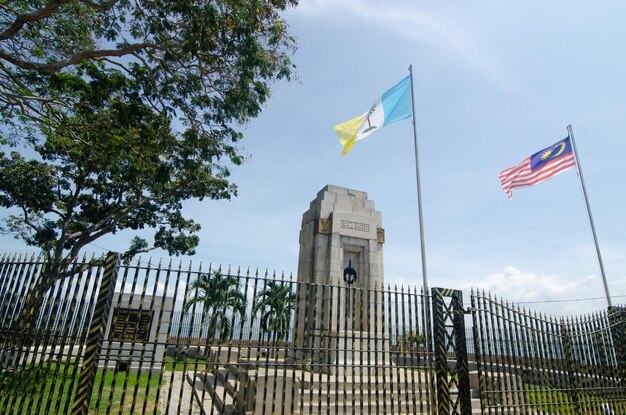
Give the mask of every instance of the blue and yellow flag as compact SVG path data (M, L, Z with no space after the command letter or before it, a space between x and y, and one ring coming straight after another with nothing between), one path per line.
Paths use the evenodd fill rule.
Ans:
M377 131L381 128L395 122L411 117L412 113L412 106L410 90L410 76L408 76L387 91L372 105L368 111L352 119L336 125L335 130L339 137L340 142L343 147L342 155L347 154L358 140L362 140Z

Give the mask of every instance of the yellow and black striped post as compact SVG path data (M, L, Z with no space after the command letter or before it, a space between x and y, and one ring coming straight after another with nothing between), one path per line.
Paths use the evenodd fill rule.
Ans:
M72 408L72 415L87 415L97 369L105 333L106 327L113 297L115 284L120 261L120 257L119 253L109 252L105 260L105 266L91 323L87 338L86 348L76 394Z
M442 288L432 288L433 306L433 333L436 377L437 381L437 405L436 414L441 415L471 415L471 401L464 321L465 312L463 306L462 291ZM448 364L447 353L452 346L457 361L453 369ZM450 385L456 385L457 393L451 393ZM444 297L451 297L451 302L447 305Z

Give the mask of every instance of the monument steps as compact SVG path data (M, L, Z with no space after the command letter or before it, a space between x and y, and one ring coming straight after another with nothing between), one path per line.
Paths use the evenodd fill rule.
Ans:
M187 374L187 380L193 387L194 398L201 408L203 413L217 413L225 415L229 415L233 413L233 399L232 395L228 393L228 388L219 377L211 373L206 373L200 372L195 374L195 379L189 374Z
M330 404L346 402L350 402L358 404L362 402L371 404L376 403L382 405L392 405L406 407L411 407L414 405L418 407L421 405L426 407L427 403L427 399L423 396L420 398L418 394L411 396L406 396L405 392L400 393L389 391L384 394L380 393L378 396L359 393L359 391L350 392L346 391L345 393L325 393L319 396L315 395L311 396L303 395L303 400L305 400L310 404L316 404L321 402L323 404Z
M223 384L225 388L227 393L231 396L235 395L237 391L237 369L236 365L229 365L228 369L224 368L220 368L216 370L216 375L218 380Z
M420 404L414 405L412 402L408 403L402 403L391 401L386 402L380 401L344 400L335 402L320 402L303 404L298 413L301 415L330 415L351 414L355 415L376 414L429 414L428 407L424 404L420 406Z
M354 384L359 390L379 390L383 389L398 390L419 390L421 385L425 388L428 383L427 374L423 372L410 369L395 368L393 371L386 370L384 374L382 369L378 369L378 374L375 374L375 368L363 368L362 373L351 374L349 373L333 375L313 373L308 373L303 376L304 380L313 387L329 387L331 391L337 387L341 390L345 387L352 388ZM374 373L368 376L367 371Z
M425 388L427 383L419 383L419 375L413 377L396 373L394 377L346 376L333 376L323 375L322 379L313 379L308 388L299 391L302 404L300 410L301 415L316 414L413 414L428 413L428 392Z
M357 378L353 380L346 380L345 382L340 378L338 382L333 381L327 382L314 382L307 390L314 390L323 393L334 393L353 392L363 394L374 395L377 393L381 395L388 393L396 393L399 391L406 391L405 395L409 396L413 394L419 394L421 384L408 382L384 382L381 378L378 382L374 380L361 380ZM426 385L423 385L423 394L426 394Z
M352 385L347 385L339 390L328 388L324 386L320 388L313 388L304 391L303 395L313 397L313 400L332 400L350 399L354 396L358 400L364 399L375 400L390 400L403 402L406 401L418 401L427 399L426 390L412 390L408 386L405 388L401 386L390 388L382 388L382 386L377 390L363 388L361 384L354 384Z
M218 413L230 414L238 407L266 405L274 399L283 400L280 396L274 396L273 387L282 388L282 378L293 379L297 387L292 392L297 407L295 413L302 414L379 414L427 413L428 404L427 378L425 373L414 373L398 370L390 375L376 377L372 376L348 376L323 374L300 370L279 370L277 374L273 369L255 369L243 370L238 364L230 364L226 367L214 368L213 373L196 373L195 395L198 402L202 401L202 406L208 412L212 405ZM262 394L258 395L254 385L251 390L245 389L251 386L242 384L242 379L250 379L254 384L266 378L269 388L266 395ZM237 395L242 394L254 394L255 398ZM279 376L278 384L274 383L278 380L273 376ZM277 407L282 408L281 404L277 402Z

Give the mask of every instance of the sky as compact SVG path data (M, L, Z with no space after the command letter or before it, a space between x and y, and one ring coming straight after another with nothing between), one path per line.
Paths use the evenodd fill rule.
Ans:
M626 3L619 1L440 1L308 0L284 14L299 45L293 58L298 79L274 85L272 96L260 116L243 127L242 152L249 157L244 165L234 168L232 178L239 188L239 196L231 201L186 202L184 212L202 225L201 242L192 261L296 274L301 217L319 190L329 183L366 192L383 216L385 281L392 285L422 286L422 271L412 123L408 120L396 122L357 144L344 158L333 125L365 112L383 92L408 75L409 64L413 66L428 285L465 290L466 304L472 287L539 312L563 315L601 310L607 305L578 175L572 169L540 185L514 190L510 201L500 187L497 173L567 136L567 124L573 128L613 304L626 304L626 243L625 186L618 180L625 176L626 120ZM90 244L88 251L124 250L133 234L125 232ZM0 249L4 252L32 252L8 236L1 236ZM153 257L166 257L166 253L154 251Z

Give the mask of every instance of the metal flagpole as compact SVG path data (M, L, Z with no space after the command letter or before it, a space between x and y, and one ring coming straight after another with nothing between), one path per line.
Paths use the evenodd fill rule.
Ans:
M580 163L573 133L572 126L568 124L567 129L569 138L570 138L576 162L576 167L579 178L584 199L587 213L595 245L597 257L606 297L609 307L611 307L612 303L605 273L597 237L589 203Z
M423 212L421 200L421 187L419 167L419 156L418 149L414 97L414 87L412 65L409 66L411 86L411 96L412 118L414 137L415 161L416 170L417 192L421 256L423 283L423 289L422 296L424 312L424 335L428 353L427 352L426 359L428 368L434 368L432 359L434 350L432 341L430 293L428 285L425 248L425 244L423 220ZM429 393L432 407L436 408L436 400L433 393ZM429 379L432 381L432 377Z
M426 262L424 234L423 217L421 198L421 190L419 166L419 159L416 126L416 121L414 103L414 90L412 65L409 66L411 85L411 94L412 118L414 137L415 161L416 170L417 188L418 209L419 221L421 256L423 279L423 286L425 291L428 292L428 286Z

